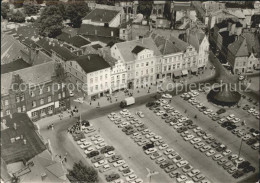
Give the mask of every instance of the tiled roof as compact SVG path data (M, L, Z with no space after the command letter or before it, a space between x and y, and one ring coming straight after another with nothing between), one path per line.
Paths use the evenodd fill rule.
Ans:
M3 74L11 72L22 69L30 67L31 65L26 62L21 58L19 59L18 59L14 61L7 64L1 65L1 74Z
M99 22L108 23L114 19L115 17L119 12L120 11L114 10L109 10L96 8L96 9L93 10L82 19L89 20L91 20L93 22Z
M116 59L111 56L111 52L110 47L104 47L100 49L101 54L102 52L103 58L111 65L109 66L114 66L117 61Z
M34 125L29 118L26 113L14 113L11 119L9 116L5 117L6 121L6 126L9 127L1 131L1 156L3 159L7 164L12 163L14 163L20 161L27 161L29 160L46 149L45 145L43 143L35 131L35 129ZM10 139L12 138L21 137L22 134L24 140L25 138L27 142L28 143L24 144L22 139L17 140L13 143L11 143ZM16 125L17 129L15 131L14 127L14 123L16 123Z
M199 47L206 35L205 34L202 30L196 27L194 27L190 29L188 34L187 37L187 42L193 46L194 46L197 51L199 51Z
M82 37L77 35L78 36L71 37L69 41L69 43L78 48L79 48L88 44L90 44L90 41L89 41Z
M147 48L137 45L131 52L135 54L137 54Z
M260 58L260 35L255 33L247 32L249 33L245 33L241 34L245 37L246 40L249 53L254 53L257 58Z
M98 26L86 24L82 24L79 30L78 29L78 34L85 35L92 35L104 37L113 37L118 38L119 36L119 28L115 28L109 27Z
M30 83L37 84L47 82L52 80L52 76L54 75L54 71L55 61L51 61L46 63L40 64L30 67L12 72L11 72L4 74L1 75L1 94L8 94L9 90L11 87L13 75L19 74L18 75L20 76L24 83L28 84Z
M157 56L161 55L161 54L155 43L152 38L142 38L144 39L128 41L119 43L116 43L116 45L120 52L122 56L125 61L133 61L135 60L134 53L133 55L132 50L137 46L141 46L151 50L154 51L154 55Z
M69 51L71 50L69 50L63 46L59 42L55 40L51 41L45 38L43 38L36 42L37 44L48 52L51 53L51 51L53 51L61 57L62 57L64 61L70 60L76 57L77 56Z
M249 55L247 45L246 39L242 36L239 36L237 40L229 45L228 48L231 53L235 56L238 57L242 57L247 56Z
M108 68L111 66L104 60L105 59L97 54L87 54L89 55L84 55L77 58L75 60L81 67L86 73L88 73L100 70L107 68Z
M176 48L177 48L181 51L184 51L182 52L186 51L186 50L189 45L187 42L185 42L180 39L173 36L172 35L169 39L171 42L172 43L174 44Z

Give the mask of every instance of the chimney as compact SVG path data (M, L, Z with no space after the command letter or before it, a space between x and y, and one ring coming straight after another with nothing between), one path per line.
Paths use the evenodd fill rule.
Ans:
M90 60L90 56L89 55L87 56L88 60Z
M45 172L41 174L41 178L43 182L44 180L47 176L47 174Z
M114 32L112 30L111 32L111 37L115 36L114 35Z
M95 30L95 35L97 35L97 30Z
M11 119L13 118L12 114L9 115Z
M13 124L13 125L13 126L16 131L17 127L16 123Z

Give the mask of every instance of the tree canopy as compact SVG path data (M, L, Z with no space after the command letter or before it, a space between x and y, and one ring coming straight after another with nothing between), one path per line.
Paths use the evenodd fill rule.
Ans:
M88 167L84 165L80 160L78 163L74 163L73 168L72 170L69 170L69 176L71 176L79 182L82 183L93 183L98 181L98 172L92 167Z
M12 13L11 14L9 17L8 15L9 21L14 22L21 23L25 22L25 16L22 12L18 11Z
M137 12L143 14L147 19L151 14L153 5L153 1L147 0L141 0L143 1L138 1L138 3Z
M73 28L79 28L82 22L82 18L86 16L86 15L89 10L89 9L86 3L82 1L76 1L76 2L72 4L68 4L65 8L65 13L66 18L70 20Z
M30 1L28 2L24 2L23 9L24 7L24 13L29 16L37 14L40 7L38 7L40 6Z
M7 15L9 11L9 4L6 2L2 2L1 5L1 15L5 20L7 17Z
M43 10L43 11L38 21L37 22L39 29L39 34L43 36L54 37L55 37L60 34L61 34L61 30L63 27L63 19L62 14L60 11L59 7L52 5L48 6Z

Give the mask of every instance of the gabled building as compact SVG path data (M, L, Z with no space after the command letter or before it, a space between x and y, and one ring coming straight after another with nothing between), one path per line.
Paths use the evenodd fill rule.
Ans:
M128 88L132 88L145 87L156 83L156 73L160 71L158 67L156 71L156 65L161 54L154 42L151 38L142 38L144 39L130 41L119 43L114 44L111 48L111 54L115 59L120 60L126 64L127 74L128 74L127 78L127 82Z
M248 59L249 54L248 49L247 43L246 39L242 36L239 36L237 40L229 45L228 48L227 60L231 66L233 71L235 74L244 73L247 71Z
M43 117L51 115L66 109L70 107L70 101L68 92L65 87L63 88L60 83L56 81L56 72L57 66L54 61L53 61L41 64L1 75L1 117L9 116L16 112L20 113L21 112L26 113L33 120L37 120Z
M186 42L194 47L195 47L196 50L198 54L197 63L197 67L199 68L203 68L207 65L208 61L209 49L209 42L208 37L203 30L199 28L195 26L196 27L194 27L187 29L186 34Z
M122 22L124 15L124 11L122 7L109 6L105 5L101 5L97 4L95 8L83 18L82 23L83 24L87 24L99 26L114 27L119 27L119 26Z

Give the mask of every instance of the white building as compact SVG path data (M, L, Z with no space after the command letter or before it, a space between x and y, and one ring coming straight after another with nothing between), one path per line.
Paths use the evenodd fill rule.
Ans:
M122 60L126 65L127 72L128 88L132 88L143 87L151 85L156 83L156 65L158 60L160 56L160 52L151 38L145 38L141 40L136 40L119 43L117 43L111 47L111 54L115 59Z
M97 4L95 9L93 10L84 17L82 21L82 24L88 24L98 26L115 27L119 27L124 17L124 11L122 7L109 6L103 5L99 5Z
M187 29L186 35L187 43L195 47L195 48L198 53L198 61L197 66L198 68L202 68L206 67L207 63L208 63L209 49L209 41L207 35L200 29L196 27L192 27L194 28Z

